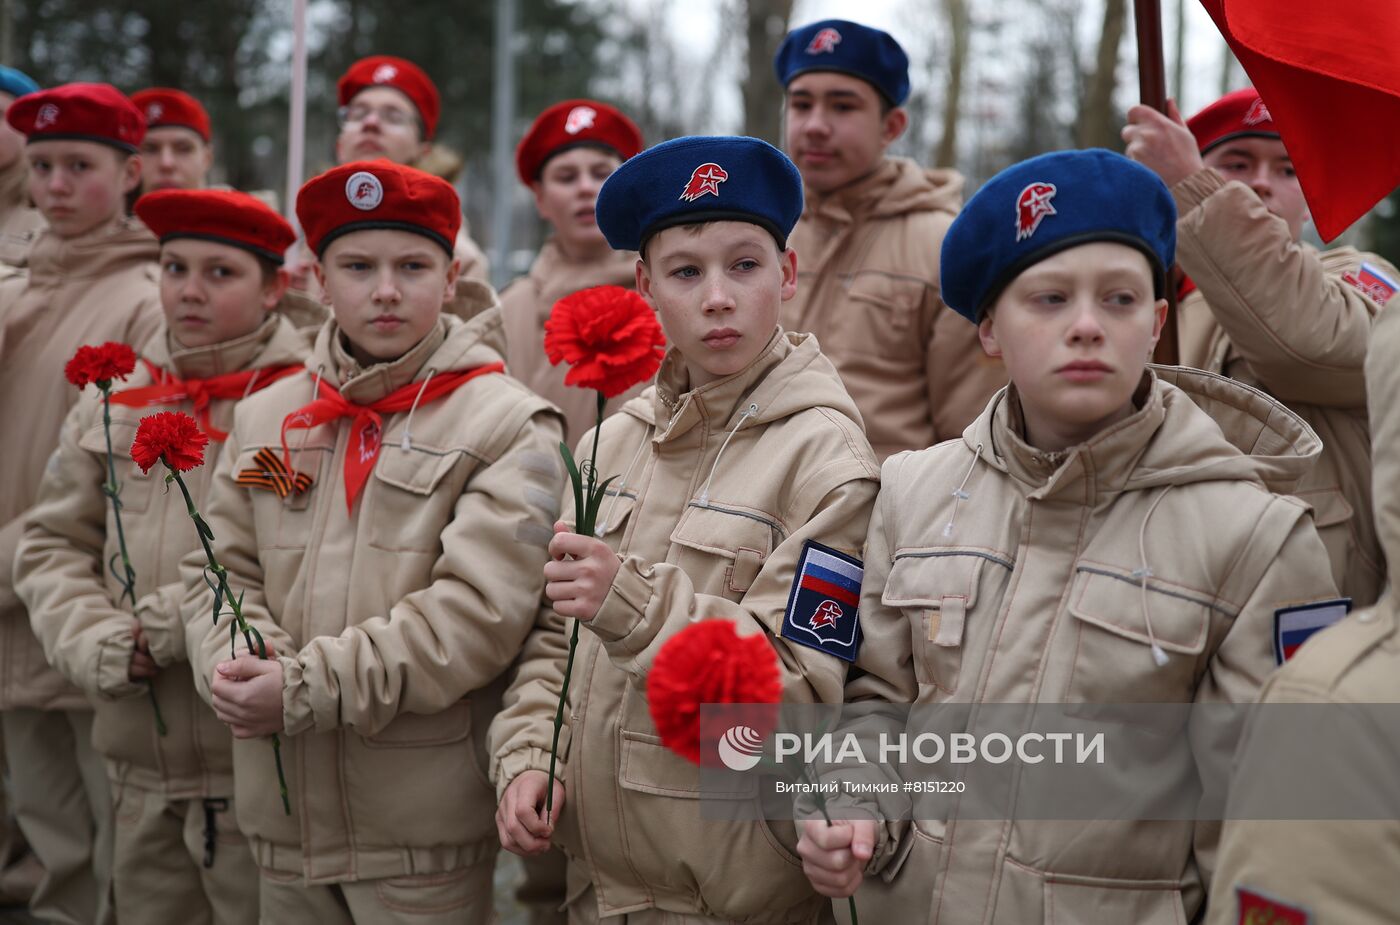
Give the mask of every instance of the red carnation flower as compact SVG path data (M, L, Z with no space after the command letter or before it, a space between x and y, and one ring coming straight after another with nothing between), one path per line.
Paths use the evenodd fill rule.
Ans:
M774 708L748 722L766 727L758 731L764 735L771 730L782 691L777 656L764 633L739 638L731 621L720 618L693 623L666 642L658 654L647 679L647 695L651 716L664 745L693 762L701 763L701 704L772 704Z
M91 383L96 383L104 389L114 380L123 380L135 370L137 356L130 346L117 342L108 342L97 347L81 346L65 366L65 375L68 381L80 389Z
M555 303L545 324L544 348L552 366L564 361L571 367L565 378L566 385L595 389L610 398L654 377L665 351L665 338L654 311L642 296L631 290L618 286L600 286L581 290Z
M184 472L200 466L204 461L204 449L209 441L208 436L200 431L194 418L181 412L161 412L144 417L140 423L130 451L133 459L145 473L163 459L174 470Z

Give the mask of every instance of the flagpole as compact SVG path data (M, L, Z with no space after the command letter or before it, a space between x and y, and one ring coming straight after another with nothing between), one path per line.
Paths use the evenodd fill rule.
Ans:
M1167 108L1167 99L1161 19L1160 0L1134 0L1134 14L1138 56L1140 101L1164 114ZM1168 302L1167 317L1153 356L1153 362L1164 365L1178 365L1180 361L1177 315L1176 292L1179 270L1175 265L1167 273L1166 297Z
M307 57L306 38L306 0L293 0L293 46L291 92L288 141L287 181L283 212L300 239L302 230L299 225L295 213L295 200L304 178Z

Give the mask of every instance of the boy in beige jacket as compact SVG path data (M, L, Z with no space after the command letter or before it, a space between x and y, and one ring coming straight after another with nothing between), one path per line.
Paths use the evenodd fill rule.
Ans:
M1372 513L1370 452L1364 365L1373 319L1400 286L1400 271L1382 257L1344 246L1321 252L1300 239L1308 207L1273 118L1256 91L1248 88L1225 95L1183 124L1173 106L1170 117L1143 105L1131 108L1123 133L1128 155L1156 172L1169 186L1180 213L1178 259L1185 276L1176 320L1182 363L1251 384L1286 404L1314 429L1322 442L1322 457L1298 486L1297 495L1311 505L1339 588L1358 608L1375 602L1386 582L1386 564Z
M24 154L25 136L0 117L0 264L23 266L29 249L44 227L43 217L31 202L28 180L28 163ZM0 116L18 98L38 90L37 84L27 75L16 69L0 66Z
M561 477L558 414L502 372L500 316L488 287L460 280L451 247L461 219L457 196L449 183L382 160L340 166L306 183L296 205L335 317L321 329L305 370L241 402L210 488L207 515L231 586L276 657L230 656L228 626L212 626L202 553L184 561L186 638L197 687L233 731L237 818L261 871L262 923L485 923L491 918L494 795L486 777L485 731L499 704L502 675L517 655L533 621ZM268 735L279 734L292 808L285 815ZM471 318L443 315L458 286L469 287Z
M840 703L849 665L861 647L856 608L849 605L821 637L802 630L814 619L811 605L789 606L790 591L808 559L838 560L855 576L877 468L854 404L813 337L779 329L778 308L796 289L796 258L785 242L801 206L800 178L787 158L765 143L745 138L684 138L660 144L625 163L606 183L599 197L598 221L614 248L640 251L637 288L655 304L671 344L654 386L603 423L598 439L599 473L621 476L603 507L597 538L558 532L545 573L549 600L491 736L493 775L502 798L497 820L503 845L523 855L543 850L556 832L545 822L543 805L554 713L563 677L567 617L582 621L553 809L558 843L570 858L570 922L801 923L817 921L824 904L802 877L792 822L721 822L701 819L699 770L661 745L642 692L660 646L695 619L732 620L744 635L762 634L778 650L786 702ZM866 635L865 647L888 643Z
M0 720L3 724L14 809L20 826L47 871L30 904L40 920L85 925L108 920L111 836L109 788L103 762L91 746L92 709L85 695L48 665L25 608L14 593L12 569L25 515L35 500L51 452L58 445L63 422L80 395L64 378L63 367L79 346L117 340L135 346L146 342L159 324L156 240L140 222L124 215L124 198L140 181L140 158L135 153L144 129L141 115L119 91L106 84L71 84L22 96L6 109L6 122L27 137L25 155L30 167L30 193L49 224L28 254L28 276L0 282L0 417L8 428L4 460L5 482L0 494L0 687Z
M526 275L514 281L500 293L507 343L508 372L561 409L565 416L565 439L571 446L595 423L596 403L587 390L564 386L565 366L551 366L543 349L544 325L557 301L581 289L604 285L633 286L636 254L611 250L594 217L599 188L619 165L643 149L642 135L634 123L620 111L596 100L565 100L546 109L535 120L516 148L516 165L519 178L532 192L538 213L552 230ZM639 392L640 388L609 400L607 414L614 411Z
M149 194L137 202L137 214L162 242L161 300L166 322L142 348L142 364L113 397L112 442L121 492L123 528L135 575L136 607L122 600L123 588L109 564L123 553L103 485L109 477L101 400L91 394L74 407L25 528L16 563L16 586L50 662L94 701L94 746L107 760L115 810L114 891L118 920L205 923L257 922L257 869L232 816L233 776L230 734L196 693L187 661L178 566L183 556L200 546L180 493L168 491L129 458L133 434L141 417L162 409L191 411L211 434L210 465L192 472L187 480L197 504L202 502L237 401L302 368L307 342L276 309L287 285L281 255L296 239L291 227L266 205L243 193L172 190ZM158 704L166 729L159 732L151 699Z
M904 627L897 644L866 652L874 666L902 667L922 704L1195 704L1251 702L1275 666L1274 628L1317 604L1335 621L1344 613L1307 505L1286 495L1317 458L1319 441L1299 418L1262 393L1220 377L1177 368L1145 368L1166 316L1165 285L1176 233L1171 195L1154 173L1114 153L1091 149L1045 155L1003 170L970 201L946 238L943 289L950 306L978 325L984 347L1004 358L1012 380L958 440L888 459L867 543L862 605L865 628ZM876 921L1009 925L1040 921L1166 923L1193 921L1211 884L1219 823L1107 817L1096 821L1039 821L1019 815L1016 774L988 786L982 778L975 802L953 801L945 818L914 818L894 862L880 869L851 858L854 836L870 840L873 821L806 825L801 850L814 883L830 896L846 896L870 873L855 900ZM1117 777L1103 805L1124 793L1153 807L1184 786L1165 764L1158 773ZM1236 738L1191 727L1194 760L1226 767ZM986 727L979 710L961 731L976 735Z

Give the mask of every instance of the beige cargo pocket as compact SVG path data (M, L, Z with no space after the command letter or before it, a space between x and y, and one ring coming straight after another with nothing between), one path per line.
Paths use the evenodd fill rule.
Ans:
M1140 580L1130 572L1099 565L1079 565L1068 604L1078 631L1076 654L1065 700L1072 703L1192 703L1210 631L1212 609L1220 609L1223 616L1234 617L1197 590L1154 577L1149 577L1145 602ZM1154 641L1166 656L1165 663L1159 666L1151 648Z
M1012 570L1012 559L995 554L954 549L900 551L896 555L880 600L885 606L902 608L909 617L916 677L921 685L931 685L949 695L955 691L959 678L968 619L979 618L978 599L984 568Z
M879 271L863 271L854 275L847 288L847 303L835 315L833 326L841 345L840 352L852 352L887 358L905 358L922 357L924 349L923 339L918 333L918 311L929 288L923 280L894 275Z
M1179 885L1171 883L1090 878L1063 879L1049 875L1044 884L1044 922L1048 925L1085 925L1089 923L1132 923L1136 925L1186 925L1187 920Z
M785 531L770 514L740 505L714 501L703 506L693 500L682 516L670 538L672 543L681 548L680 560L676 563L689 574L696 586L710 585L715 578L721 584L727 599L737 602L747 593L773 549Z
M135 434L137 423L114 419L112 423L112 449L116 473L120 488L119 496L123 513L136 514L145 512L149 508L155 477L164 477L167 470L160 464L153 466L150 472L142 472L131 457L130 450ZM105 467L107 444L104 428L100 421L95 426L90 428L79 437L79 447L100 458ZM109 523L109 530L115 531L115 526ZM109 504L107 517L112 517Z
M318 483L324 477L322 464L330 449L319 447L308 447L292 453L294 471L312 476L314 481L307 491L290 493L285 498L269 487L243 485L252 506L259 550L304 550L309 539L314 516L310 499L323 488ZM234 475L246 472L262 472L266 469L255 457L265 449L283 458L280 446L253 446L242 449L235 464Z
M369 544L383 551L437 554L441 549L441 532L451 520L465 480L479 463L479 459L464 450L427 447L416 443L407 451L397 444L383 447L374 471L373 486L364 501L369 519ZM456 474L448 484L443 483L455 470Z

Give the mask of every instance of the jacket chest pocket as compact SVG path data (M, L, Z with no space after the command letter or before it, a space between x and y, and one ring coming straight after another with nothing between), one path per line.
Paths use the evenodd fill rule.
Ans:
M697 591L719 594L737 603L749 591L776 543L775 534L781 531L776 522L763 512L741 506L712 502L703 508L693 501L685 511L670 538L673 545L672 561L690 575Z
M310 447L298 449L292 453L291 475L287 477L282 468L283 454L280 446L253 447L241 450L233 472L236 482L246 490L252 510L258 551L277 550L304 550L309 542L314 511L312 496L323 489L318 483L325 477L324 464L330 448ZM313 480L306 490L291 490L285 497L275 489L278 481L292 479L300 475L309 477ZM269 454L274 460L269 466Z
M920 686L931 685L946 694L956 691L967 641L969 620L985 621L989 601L978 599L985 569L1004 569L1009 575L1011 558L993 558L988 554L941 550L937 551L897 553L881 597L884 606L901 608L909 617L915 673Z
M1149 578L1146 589L1133 573L1107 567L1080 565L1076 571L1068 607L1077 631L1073 669L1067 685L1065 700L1072 703L1192 703L1210 632L1213 605L1199 593L1171 582Z
M921 280L868 271L855 274L848 286L845 305L837 312L833 327L841 344L841 352L852 352L887 358L899 357L909 359L923 357L923 339L918 332L918 314L928 286Z
M111 444L114 464L120 487L119 498L123 514L139 514L148 510L153 489L154 476L163 477L166 471L164 465L159 463L148 472L142 472L130 455L130 448L135 436L136 424L120 420L113 420ZM100 422L79 437L79 447L93 454L101 460L104 467L104 484L106 480L105 469L107 442L103 426ZM108 519L112 519L111 506L108 505ZM114 525L109 523L109 534L115 531Z
M452 475L461 464L469 471L475 469L477 459L464 451L421 448L416 444L408 451L397 445L383 447L373 475L372 497L366 499L369 518L369 544L380 550L399 553L439 553L441 549L441 532L453 518L454 507L461 494L459 486L466 485L460 474Z

